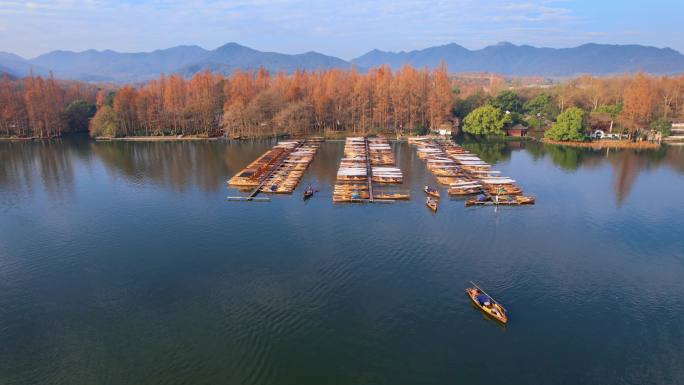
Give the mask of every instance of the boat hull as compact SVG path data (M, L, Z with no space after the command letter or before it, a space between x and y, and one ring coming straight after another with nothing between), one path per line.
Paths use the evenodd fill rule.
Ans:
M425 193L429 196L433 197L434 198L440 198L440 193L437 191L425 191Z
M477 292L472 288L470 289L466 289L466 293L469 297L474 305L483 313L488 316L505 325L508 320L504 310L498 304L494 303L493 307L497 309L498 315L493 312L488 308L482 305L480 305L476 298Z
M428 199L426 202L426 206L431 210L436 213L438 206L437 202L428 198Z

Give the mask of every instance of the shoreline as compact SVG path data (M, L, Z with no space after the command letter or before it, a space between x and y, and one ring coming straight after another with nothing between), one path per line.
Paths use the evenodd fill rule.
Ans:
M531 140L535 140L541 143L560 146L601 149L609 148L622 149L658 149L664 144L671 144L675 145L680 143L655 143L647 141L634 142L626 140L612 140L584 142L570 141L557 141L544 138L535 138L531 136L520 137L486 138L488 140L507 142L518 142ZM165 142L188 141L216 141L221 140L234 141L274 139L274 136L258 137L252 137L230 138L223 136L212 137L192 136L128 136L126 137L97 137L88 139L98 142ZM39 137L0 137L0 141L15 142L55 140L59 140L64 137L51 137L47 138ZM322 135L316 136L327 141L343 141L346 137L362 135L360 134L351 133L344 135ZM413 135L388 136L380 135L392 140L404 141ZM297 137L279 137L275 139L287 139L291 140L302 139ZM435 138L435 136L430 135L426 135L425 138Z
M608 148L631 149L656 149L660 148L661 144L647 141L635 142L624 140L611 140L586 142L568 141L557 141L543 138L538 141L544 144L558 145L562 146L601 149Z
M96 137L90 139L97 141L189 141L212 140L217 140L226 139L223 137L200 137L184 136L180 137L176 136L129 136L127 137Z
M24 141L43 140L51 140L60 139L63 137L0 137L0 141Z

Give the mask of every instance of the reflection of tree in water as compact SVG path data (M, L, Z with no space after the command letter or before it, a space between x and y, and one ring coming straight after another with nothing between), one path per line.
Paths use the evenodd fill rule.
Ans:
M507 142L501 141L486 141L466 140L461 145L467 150L478 155L482 160L492 165L496 164L496 163L510 159L511 153L511 149L507 146Z
M578 169L582 162L584 157L591 152L591 150L573 147L550 145L544 145L544 150L550 157L554 164L555 164L566 170L574 171Z
M527 141L524 145L523 147L527 152L535 161L540 159L544 157L545 153L544 146L543 144L536 141Z
M608 162L614 170L614 191L617 204L621 205L628 195L640 171L657 167L664 163L668 164L680 173L684 173L684 153L681 149L664 146L656 150L608 149L597 150L586 148L581 148L551 145L543 145L543 151L549 155L553 163L564 169L573 171L579 168L596 167ZM535 147L531 146L528 151Z
M92 142L93 153L100 157L105 165L129 178L135 182L148 178L157 182L170 185L179 191L183 191L191 185L196 184L203 190L209 192L222 188L224 182L230 173L225 159L236 156L228 151L228 147L225 142L217 141L210 141L194 142L181 141L177 142Z
M566 170L576 171L580 166L589 167L595 167L600 165L607 161L611 164L614 170L614 181L613 186L617 204L621 205L631 189L640 168L644 167L647 157L637 155L633 150L611 150L609 149L597 150L586 148L552 145L544 145L544 150L550 157L553 163Z
M684 146L667 146L667 152L662 160L680 174L684 174Z
M225 144L226 148L225 164L231 177L257 158L277 143L277 141L272 139L253 139L255 140L239 141L230 141Z
M621 206L632 187L635 181L640 168L642 168L645 158L638 155L633 151L626 150L620 152L611 158L611 162L614 167L614 189L616 201L619 207Z
M340 141L328 141L321 144L321 146L316 156L306 172L314 177L319 185L315 188L320 188L323 186L333 186L336 181L336 171L343 155L344 142Z
M73 156L84 156L78 143L74 144L61 140L41 140L40 141L0 142L0 186L9 191L18 191L23 188L32 190L36 181L34 178L40 178L40 182L49 193L60 195L66 190L72 190L74 185L74 173L72 161Z
M667 146L663 146L656 150L624 150L619 152L615 152L608 157L615 171L614 182L614 186L617 203L621 205L631 189L639 173L643 169L652 169L660 166L664 163L671 166L680 173L684 173L684 168L681 163L684 163L684 153L678 152L678 149ZM679 164L679 169L675 166Z
M684 174L684 151L680 148L667 146L663 146L656 150L630 150L614 151L606 156L615 171L614 180L614 191L618 205L622 204L628 195L640 171L652 169L662 166L664 164L668 165L679 173Z

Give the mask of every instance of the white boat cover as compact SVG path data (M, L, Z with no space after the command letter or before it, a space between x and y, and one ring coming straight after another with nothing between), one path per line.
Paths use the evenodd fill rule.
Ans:
M511 184L515 183L515 180L509 178L497 179L485 178L480 179L483 183L495 185L502 184Z

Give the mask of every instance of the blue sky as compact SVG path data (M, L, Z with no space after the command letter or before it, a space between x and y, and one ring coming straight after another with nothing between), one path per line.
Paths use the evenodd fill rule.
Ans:
M530 0L516 1L496 0L486 1L464 0L435 1L413 0L400 1L382 0L307 1L293 0L247 0L225 1L200 0L180 1L172 0L112 1L100 0L0 1L0 50L31 57L56 49L81 51L88 49L112 49L126 52L147 51L184 44L195 44L210 49L232 41L258 49L288 53L298 53L312 50L349 59L360 55L374 48L385 50L410 50L454 42L473 49L503 41L549 47L567 47L589 42L625 44L632 43L674 48L684 53L684 0L617 1L611 0L582 0L572 1Z

